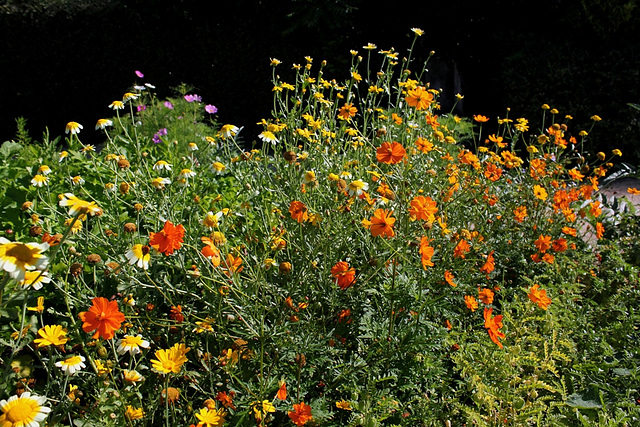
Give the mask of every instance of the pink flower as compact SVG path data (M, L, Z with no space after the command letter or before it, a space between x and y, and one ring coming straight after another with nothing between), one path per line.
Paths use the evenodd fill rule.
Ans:
M136 70L135 73L139 78L143 78L144 76L144 74L140 71Z
M218 109L213 105L210 104L205 106L205 111L208 113L213 114L217 113Z

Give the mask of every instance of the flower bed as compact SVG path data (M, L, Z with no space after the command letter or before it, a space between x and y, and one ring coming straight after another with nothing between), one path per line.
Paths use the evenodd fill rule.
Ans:
M594 194L619 150L591 155L579 149L590 131L572 129L570 118L545 105L537 130L526 118L461 118L439 110L439 91L428 86L426 63L415 67L409 57L368 44L362 54L352 51L352 68L331 81L311 58L295 66L291 81L279 78L280 61L272 58L274 107L256 146L244 141L240 127L216 122L217 109L183 87L174 98L158 99L140 71L138 84L110 106L112 118L98 120L95 131L104 132L105 144L99 149L82 143L83 125L70 121L65 140L44 138L42 144L5 143L0 150L3 179L2 219L6 233L0 240L0 266L4 270L1 302L4 384L0 389L0 426L47 422L51 425L344 425L587 425L596 421L631 425L638 421L638 260L617 245L621 232L632 236L638 225L623 215L605 218ZM576 226L580 218L597 236L594 249L588 247ZM627 222L624 229L611 226L613 219Z

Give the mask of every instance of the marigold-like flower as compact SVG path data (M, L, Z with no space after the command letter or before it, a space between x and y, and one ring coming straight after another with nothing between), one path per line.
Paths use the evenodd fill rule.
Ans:
M60 325L45 325L44 327L38 330L38 334L39 338L36 338L34 341L38 348L46 347L50 345L57 346L63 345L67 343L69 339L66 335L68 331Z
M313 418L311 412L311 406L307 405L303 401L299 404L293 404L294 411L288 411L288 416L296 426L303 426Z
M499 315L492 318L492 314L493 308L484 308L484 317L485 323L484 325L487 330L491 340L496 344L502 349L503 347L502 343L499 340L499 338L505 338L505 334L499 330L503 327L502 320L503 316Z
M184 363L187 361L186 354L191 349L182 344L178 343L169 349L161 349L156 351L155 354L156 359L152 359L151 361L153 369L163 374L174 373L179 373Z
M527 215L527 210L525 206L520 206L515 209L514 210L514 218L517 222L522 223L526 217Z
M345 104L341 107L339 111L338 116L339 119L348 120L352 117L354 117L357 112L357 108L352 105L354 104L348 103L350 104Z
M331 269L331 273L337 285L344 291L355 283L355 269L349 265L346 261L338 261Z
M551 236L548 236L540 235L538 239L534 242L535 247L537 248L540 253L544 253L549 249L551 248Z
M421 256L421 262L424 270L427 266L431 267L435 265L433 264L432 259L435 249L430 245L431 239L425 236L423 236L420 241L419 252Z
M465 254L469 252L470 250L470 246L466 240L465 239L461 239L458 243L454 249L454 258L460 258L464 259L465 258Z
M480 290L478 299L484 304L487 305L492 304L494 299L494 292L487 288L483 288L485 289Z
M49 244L32 242L26 243L16 242L12 242L3 237L0 237L0 268L9 273L10 276L18 281L24 280L27 272L38 269L43 269L48 263L48 258L41 253L49 248Z
M433 101L433 95L427 90L423 86L419 86L414 89L408 91L408 95L405 99L408 105L417 109L415 110L420 110L427 109Z
M538 284L536 284L530 288L528 296L531 301L539 306L542 310L547 310L548 306L553 302L547 295L545 289L540 289Z
M446 270L444 273L444 277L446 282L451 286L453 287L457 287L457 285L454 281L455 277L454 276L450 271Z
M478 308L478 302L473 296L467 295L464 296L465 303L467 308L473 312L474 311Z
M380 147L379 146L376 153L376 157L379 162L387 164L396 164L402 161L406 153L405 148L399 143L395 141L391 142L386 141L382 143Z
M202 255L210 259L214 267L220 266L221 260L221 255L219 250L211 239L203 236L201 240L205 245L201 250Z
M73 216L78 213L94 215L98 215L102 214L102 210L94 201L88 202L80 199L71 193L66 193L62 195L61 194L59 204L61 206L65 206L70 207L69 211L69 215Z
M33 395L29 392L25 391L20 396L14 395L7 400L0 400L0 409L3 413L0 416L0 426L5 427L38 427L42 421L44 421L51 408L43 406L46 401L46 397Z
M436 206L436 202L427 196L417 196L410 202L410 206L409 213L412 220L423 220L429 222L435 222L435 215L438 211L438 208Z
M114 338L114 332L120 328L125 319L124 314L119 311L117 301L110 301L103 297L97 297L92 300L93 304L88 311L79 313L79 317L83 322L82 328L86 332L96 331L92 337L93 339L102 338L108 340Z
M160 232L151 232L150 235L149 245L165 255L171 255L176 250L180 248L182 244L185 231L184 227L180 224L176 226L169 221L166 221L163 228Z
M149 268L150 254L150 250L149 246L144 245L140 244L135 244L125 255L131 265L135 264L139 268L146 270Z
M296 221L300 223L304 222L308 220L308 210L305 204L299 201L292 201L289 208L289 212L292 218Z
M480 269L480 271L488 275L489 274L495 269L495 262L494 257L493 255L494 251L491 251L487 256L487 258L484 264Z
M276 398L280 400L286 400L287 396L287 393L286 382L282 380L279 388L276 394Z
M128 404L125 412L125 416L131 421L135 420L144 418L144 413L143 408L135 408Z
M344 410L351 411L352 409L350 402L345 400L340 400L342 401L337 401L335 404L338 409L342 409Z
M396 220L394 217L392 217L393 212L389 210L383 209L377 209L366 225L368 225L370 230L373 237L381 236L388 237L392 237L396 234L393 229L393 226Z

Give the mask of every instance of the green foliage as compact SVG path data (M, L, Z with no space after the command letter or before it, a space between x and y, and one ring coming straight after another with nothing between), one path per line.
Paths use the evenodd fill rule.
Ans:
M82 142L87 130L70 121L67 138L27 145L20 123L16 141L0 146L0 177L8 183L0 192L2 292L0 299L0 339L4 345L0 399L28 390L47 399L48 424L93 425L204 425L203 416L212 425L430 426L457 423L481 425L632 425L638 418L638 286L637 219L596 198L597 181L608 172L617 153L592 155L575 150L587 141L588 131L571 138L570 125L545 108L537 124L522 117L500 119L490 134L482 116L470 121L440 110L437 91L425 80L427 63L414 67L410 54L372 48L352 55L350 68L335 79L309 56L290 76L281 77L273 59L273 115L261 121L260 146L245 144L242 127L218 123L212 109L184 84L170 97L159 99L151 86L135 85L95 125L105 140L97 146ZM66 359L82 355L85 365L71 376L61 369ZM46 326L67 330L47 340ZM114 323L94 332L105 317ZM303 416L307 404L313 418Z

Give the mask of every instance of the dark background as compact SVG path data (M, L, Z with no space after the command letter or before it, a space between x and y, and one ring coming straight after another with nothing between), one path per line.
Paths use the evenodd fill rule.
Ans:
M346 79L352 48L365 56L363 46L370 42L382 49L393 47L403 56L413 39L412 26L425 30L417 45L418 56L424 58L433 49L436 53L431 79L445 90L445 105L458 90L465 96L459 114L504 117L508 107L512 118L524 117L538 119L543 102L574 117L571 127L576 132L591 127L590 116L597 114L603 118L590 135L590 151L622 149L624 161L640 166L640 113L626 104L640 104L640 0L500 0L489 2L431 1L373 2L366 0L264 0L260 1L110 0L0 0L0 142L16 138L16 117L26 117L30 136L38 142L47 126L53 138L63 134L67 121L83 123L82 141L86 143L100 143L100 134L92 129L97 119L113 115L107 105L119 98L135 81L153 83L160 98L173 95L172 89L183 83L191 84L204 101L219 107L218 121L244 127L244 140L253 140L261 130L255 123L269 117L272 99L270 57L284 61L277 69L284 78L293 63L305 63L304 56L314 57L314 64L327 59L326 78ZM145 79L137 79L133 70L143 71ZM453 86L454 76L461 86Z

